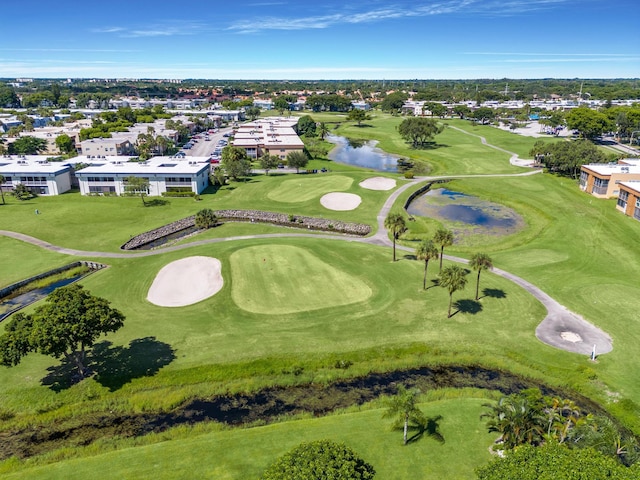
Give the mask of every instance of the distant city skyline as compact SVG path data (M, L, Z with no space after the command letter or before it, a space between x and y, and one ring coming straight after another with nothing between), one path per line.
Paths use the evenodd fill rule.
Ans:
M635 0L608 2L601 0L492 0L388 1L374 0L346 2L323 0L312 2L265 0L229 2L193 0L184 4L159 0L111 1L105 4L67 0L52 2L39 1L32 7L15 1L2 6L0 57L0 77L67 78L193 78L288 80L401 79L559 78L640 78L640 11Z

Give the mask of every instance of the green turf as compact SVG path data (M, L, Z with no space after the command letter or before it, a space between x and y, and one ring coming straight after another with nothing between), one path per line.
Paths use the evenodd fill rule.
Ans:
M291 203L303 202L318 198L324 194L335 191L344 191L349 189L353 183L353 179L345 176L337 175L330 176L298 178L288 179L282 182L267 194L270 199L278 202Z
M372 295L372 291L365 282L341 270L340 265L325 263L310 251L294 246L269 245L265 246L244 248L235 252L230 256L231 274L233 280L232 297L237 306L252 313L274 315L296 313L340 306L365 301Z
M256 479L277 458L301 442L328 438L348 445L376 469L376 478L392 480L409 478L432 479L452 478L461 479L474 479L473 468L490 460L489 447L496 434L488 434L479 417L484 410L481 405L487 400L468 398L425 403L419 406L427 417L438 418L438 431L443 438L425 436L406 446L402 446L402 431L389 429L389 420L382 419L383 410L376 409L294 421L249 429L236 429L190 436L184 439L168 441L40 467L29 468L5 476L6 480L19 478L40 479L135 478L179 479L204 478L235 480Z

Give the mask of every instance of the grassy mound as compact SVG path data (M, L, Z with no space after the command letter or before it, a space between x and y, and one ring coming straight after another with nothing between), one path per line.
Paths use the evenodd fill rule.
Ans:
M234 252L230 257L233 284L232 291L232 298L239 307L252 313L267 314L288 314L337 306L347 305L367 300L372 294L372 290L366 283L334 266L328 264L306 249L294 246L278 245L268 245L259 247L249 247Z

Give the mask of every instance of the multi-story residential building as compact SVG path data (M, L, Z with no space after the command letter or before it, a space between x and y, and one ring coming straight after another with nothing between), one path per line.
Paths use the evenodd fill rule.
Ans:
M58 195L71 189L71 167L61 162L48 162L45 156L37 155L29 155L25 156L19 155L5 155L0 158L0 173L4 178L4 182L0 187L5 191L10 191L20 183L37 195Z
M624 182L620 182L618 198L616 208L625 214L634 218L640 222L640 181L626 181Z
M148 196L159 196L166 192L188 189L197 194L201 193L208 185L208 176L210 169L209 157L154 157L144 162L129 162L118 160L107 162L97 162L76 172L79 183L80 190L83 195L122 195L126 193L127 178L131 176L146 178L149 182Z
M119 156L128 155L133 153L133 147L132 143L129 139L119 138L95 138L80 142L80 153L84 155L99 156Z
M640 165L634 165L633 159L626 160L622 160L617 164L590 164L581 166L580 184L580 188L584 191L598 198L606 198L617 197L619 193L619 183L632 180L640 180Z
M234 135L233 146L243 148L251 158L258 158L265 154L275 155L284 161L288 153L295 151L304 151L304 144L295 131L293 127L297 124L297 118L269 117L241 125L238 130Z

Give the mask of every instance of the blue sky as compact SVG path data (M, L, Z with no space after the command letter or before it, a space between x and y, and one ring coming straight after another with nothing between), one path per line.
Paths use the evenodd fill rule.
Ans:
M640 78L640 8L636 0L446 0L425 1L251 0L125 1L33 0L3 2L0 19L0 77L85 77L253 79L445 79L514 78Z

